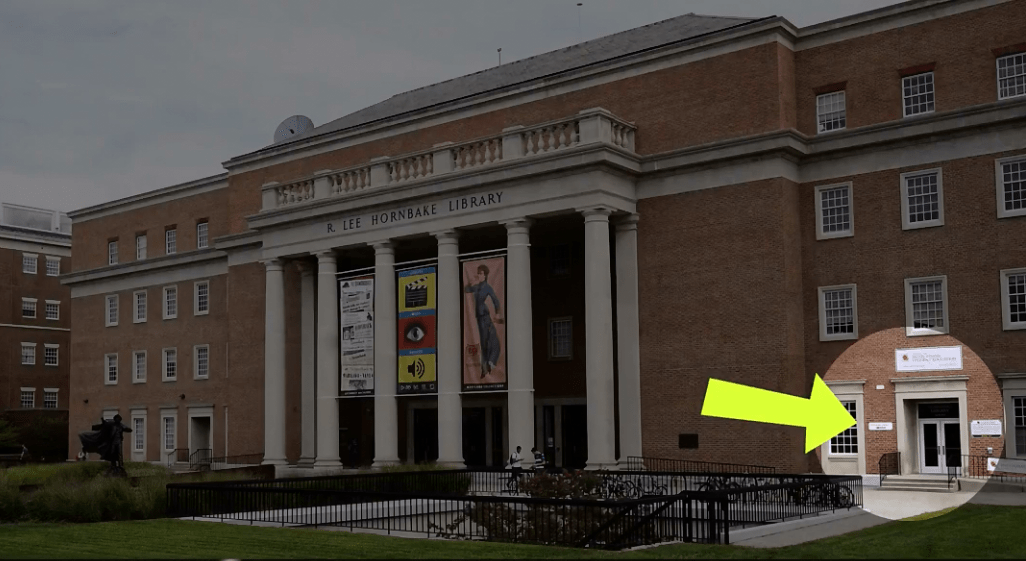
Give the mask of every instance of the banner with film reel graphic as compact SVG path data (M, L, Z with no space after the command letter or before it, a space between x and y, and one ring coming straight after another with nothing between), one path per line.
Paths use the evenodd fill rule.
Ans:
M437 392L436 363L436 268L432 266L398 272L397 284L398 294L398 375L397 394L421 394Z

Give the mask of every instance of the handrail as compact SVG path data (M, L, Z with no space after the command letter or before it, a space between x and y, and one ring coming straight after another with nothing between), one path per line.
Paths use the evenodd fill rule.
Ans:
M212 449L208 448L201 448L203 449L198 449L189 456L189 463L190 469L194 469L199 465L205 465L209 468L211 461Z
M772 474L776 473L776 468L771 466L687 460L648 457L630 456L627 459L627 469L640 471L646 470L680 472L689 473L695 472L706 473L714 472L731 473L755 473ZM664 467L669 465L670 469L658 469L654 466Z
M878 471L880 475L880 485L882 485L887 475L900 475L901 468L900 455L899 451L882 454L878 463Z
M170 467L176 463L183 463L188 460L189 449L185 448L177 448L168 452L166 456L167 458L167 466ZM183 455L182 452L186 453L185 454L186 460L181 459Z

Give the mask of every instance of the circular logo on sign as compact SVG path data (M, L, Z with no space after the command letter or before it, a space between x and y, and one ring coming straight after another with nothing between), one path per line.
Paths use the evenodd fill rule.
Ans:
M908 355L906 354L901 356L903 361L908 361Z

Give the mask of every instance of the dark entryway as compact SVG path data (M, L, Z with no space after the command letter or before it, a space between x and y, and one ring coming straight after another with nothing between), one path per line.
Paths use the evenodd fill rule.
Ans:
M463 413L463 454L466 465L476 467L486 465L487 455L486 437L487 439L486 408L464 408Z
M563 463L562 467L566 469L582 469L586 466L587 458L587 405L562 405L562 420Z
M423 463L438 460L438 413L436 408L426 409L412 408L414 433L413 459L414 463Z

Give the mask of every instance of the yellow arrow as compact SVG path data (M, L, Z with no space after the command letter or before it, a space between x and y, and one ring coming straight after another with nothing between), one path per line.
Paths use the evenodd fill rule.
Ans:
M856 423L846 409L816 373L811 394L808 399L710 378L701 414L707 416L801 427L806 427L805 453L809 452Z

